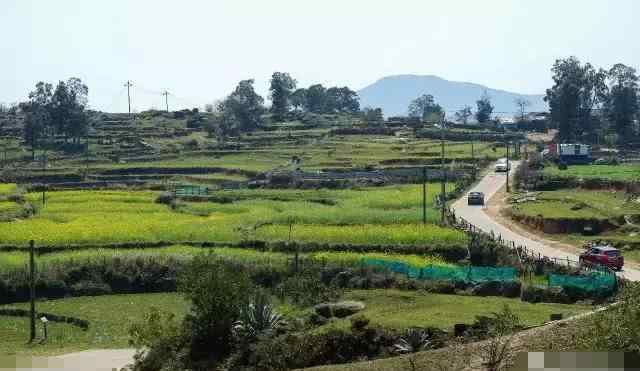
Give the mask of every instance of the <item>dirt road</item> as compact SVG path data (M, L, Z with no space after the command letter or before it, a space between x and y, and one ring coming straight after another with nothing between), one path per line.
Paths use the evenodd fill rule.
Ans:
M456 215L462 217L482 230L488 233L492 232L496 235L501 235L504 240L509 241L513 241L518 245L524 245L529 249L551 258L578 260L578 256L574 253L555 248L549 243L541 238L532 238L509 228L491 217L482 206L468 206L466 195L453 204ZM491 172L483 178L471 191L483 192L485 195L485 204L506 184L506 175L503 173L495 173ZM620 272L619 276L635 281L640 281L640 271L635 269L628 268ZM512 162L512 175L519 164L516 162Z
M118 371L128 365L132 364L135 350L131 349L107 349L103 350L92 350L50 357L18 358L16 367L7 367L7 365L0 365L0 371L18 370L43 371Z

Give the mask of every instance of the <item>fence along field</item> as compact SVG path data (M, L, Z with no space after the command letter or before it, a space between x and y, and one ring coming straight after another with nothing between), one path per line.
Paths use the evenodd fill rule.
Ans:
M41 246L88 245L101 245L127 242L150 243L162 242L171 243L192 241L239 242L246 239L285 241L289 240L289 224L293 223L292 240L326 243L343 243L377 245L439 245L466 246L466 236L461 232L431 224L421 226L421 185L403 185L386 187L330 191L266 190L221 191L219 202L177 202L174 208L155 202L160 192L148 191L64 191L48 193L46 204L42 206L40 193L28 194L26 198L40 209L34 217L7 223L0 230L0 240L5 245L26 246L29 240L35 240ZM438 220L438 213L433 206L433 201L440 188L439 184L428 184L428 221L432 223Z

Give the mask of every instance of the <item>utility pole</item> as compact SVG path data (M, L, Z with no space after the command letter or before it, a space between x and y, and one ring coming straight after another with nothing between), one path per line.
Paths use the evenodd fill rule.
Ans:
M427 220L426 211L426 200L427 194L426 190L427 172L426 166L424 167L423 168L423 190L422 188L423 194L423 221L423 225L426 225Z
M507 148L506 155L507 163L506 182L506 192L508 193L510 192L509 181L510 168L509 151L509 146L510 144L507 140L506 145L506 150Z
M29 253L30 259L30 275L29 279L30 293L30 344L34 341L36 337L36 322L35 299L35 259L34 255L35 249L35 244L33 240L31 240Z
M474 182L476 179L476 168L475 153L474 146L474 142L472 139L471 143L471 147L472 163L473 168L472 169L472 175Z
M131 118L131 105L130 88L134 85L129 81L128 81L123 85L126 87L127 87L128 107L128 113Z
M444 224L445 220L446 196L446 188L447 176L445 166L445 134L444 130L445 122L445 114L443 111L440 122L441 134L441 165L442 177L443 177L441 185L441 223Z
M166 112L169 112L168 100L168 96L170 93L166 90L161 93L161 96L162 94L165 98L166 110Z

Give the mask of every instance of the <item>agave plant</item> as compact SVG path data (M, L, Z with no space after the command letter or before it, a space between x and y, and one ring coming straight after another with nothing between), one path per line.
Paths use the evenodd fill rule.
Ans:
M258 293L252 302L248 304L245 308L241 310L240 319L235 323L233 329L237 337L254 339L259 335L266 334L270 334L284 324L282 316L275 311L274 307L270 304L268 295L262 293Z
M406 333L405 336L401 337L395 345L394 343L394 350L398 353L414 353L422 350L431 348L432 345L430 336L424 329L416 328L409 328Z

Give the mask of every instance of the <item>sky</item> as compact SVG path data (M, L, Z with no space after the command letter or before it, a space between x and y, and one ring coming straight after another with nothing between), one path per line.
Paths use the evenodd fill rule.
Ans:
M598 67L608 68L617 62L640 68L640 22L640 1L633 0L315 0L2 0L0 14L0 102L11 103L24 100L37 81L56 82L79 76L89 87L90 108L115 112L127 112L127 93L123 83L130 79L133 110L164 108L164 98L159 94L167 89L170 109L200 107L230 94L239 80L254 78L258 93L267 96L270 75L275 71L289 72L302 88L317 83L360 89L385 76L400 74L436 75L450 80L471 82L520 93L539 94L551 85L550 68L555 60L573 55Z

